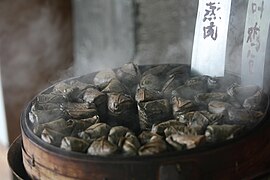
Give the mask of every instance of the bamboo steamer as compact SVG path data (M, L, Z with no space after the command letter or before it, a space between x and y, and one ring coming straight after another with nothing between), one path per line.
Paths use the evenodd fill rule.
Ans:
M270 115L269 108L265 115L264 119L250 132L242 136L224 142L197 148L190 150L179 152L169 152L154 156L136 157L124 157L120 156L110 157L99 157L73 152L68 152L56 147L47 144L32 133L31 124L28 119L28 113L32 103L31 101L22 114L21 119L22 145L22 150L23 164L28 175L33 179L55 179L59 180L64 179L99 179L103 180L112 179L189 179L228 179L251 178L270 172ZM93 78L95 73L88 76ZM44 91L49 91L51 87Z

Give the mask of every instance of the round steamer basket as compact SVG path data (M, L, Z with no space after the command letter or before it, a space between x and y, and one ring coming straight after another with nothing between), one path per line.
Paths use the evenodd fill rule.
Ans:
M45 143L32 132L31 124L28 118L28 113L32 103L31 101L22 114L21 119L22 143L21 147L23 164L28 175L33 179L55 179L59 180L64 179L98 179L103 180L118 179L159 179L163 180L182 179L232 179L253 178L270 172L270 119L269 107L263 119L255 128L243 135L223 142L203 146L189 150L178 152L169 152L151 156L142 156L126 157L118 155L116 156L102 157L73 152L69 152ZM94 78L94 72L86 77ZM51 87L44 91L50 91Z

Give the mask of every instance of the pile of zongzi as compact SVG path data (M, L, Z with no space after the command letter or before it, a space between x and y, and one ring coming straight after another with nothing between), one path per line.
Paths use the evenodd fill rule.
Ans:
M139 67L131 62L115 70L104 70L93 75L94 79L89 75L57 83L51 89L37 96L33 102L29 114L29 119L33 126L33 132L44 141L50 144L66 150L102 156L120 154L129 156L140 155L151 155L165 152L186 150L211 143L221 142L233 138L254 127L262 118L266 109L268 98L261 88L254 86L242 86L233 78L218 78L207 76L192 76L187 65L167 65L145 66Z

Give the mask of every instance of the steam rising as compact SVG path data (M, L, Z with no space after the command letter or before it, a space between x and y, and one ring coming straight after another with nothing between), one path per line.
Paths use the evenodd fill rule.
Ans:
M74 16L74 34L75 40L74 45L75 63L74 70L76 75L80 75L107 68L113 68L118 67L125 63L129 62L132 58L134 54L134 24L132 4L132 0L122 0L102 1L98 0L82 1L75 0L73 4Z
M74 51L75 57L75 73L78 75L84 74L106 68L111 68L118 67L127 62L132 61L138 64L150 64L177 63L190 64L198 3L198 0L185 0L181 1L175 0L162 1L150 0L135 0L133 5L130 0L115 0L107 2L95 0L91 1L81 1L75 0L73 4L74 6L74 19L75 47ZM226 69L228 72L239 75L241 68L241 56L246 12L247 2L244 0L232 1L232 6L228 38Z
M111 68L118 67L125 63L132 61L138 64L185 63L186 64L190 63L193 39L193 35L198 3L196 0L191 1L187 0L182 1L172 0L161 2L140 0L136 0L134 4L129 0L97 1L99 0L87 1L81 1L75 0L73 4L74 6L74 21L75 25L74 29L75 37L75 74L80 75L106 68Z

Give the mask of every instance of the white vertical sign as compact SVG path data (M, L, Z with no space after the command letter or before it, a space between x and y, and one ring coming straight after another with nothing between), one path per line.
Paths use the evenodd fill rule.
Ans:
M231 4L231 0L199 0L199 4L197 16L193 47L191 66L192 72L196 73L213 76L224 76L225 64L226 49L227 37L229 23Z
M241 78L242 84L246 85L251 84L257 85L263 87L264 72L265 68L264 69L265 63L265 56L267 44L269 25L270 18L268 13L270 12L270 0L249 0L246 21L243 44L242 55Z

